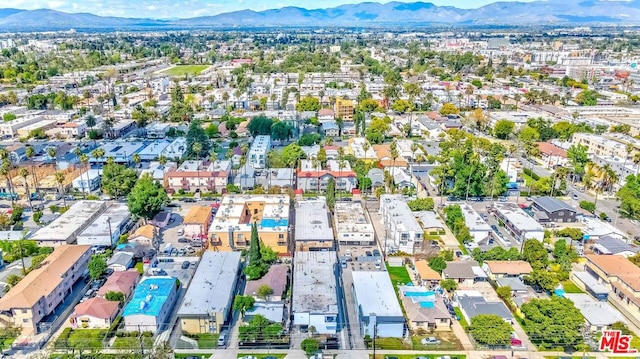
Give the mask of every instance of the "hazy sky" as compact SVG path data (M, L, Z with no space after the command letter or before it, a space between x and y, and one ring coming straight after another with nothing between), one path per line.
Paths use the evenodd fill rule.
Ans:
M272 1L264 0L0 0L0 8L40 9L45 8L69 12L89 12L97 15L110 16L159 18L180 18L209 15L244 9L261 10L290 6L296 6L308 8L323 8L336 6L344 4L362 2L366 0L276 0ZM475 8L497 1L493 0L421 0L425 2L431 2L437 5L447 5L465 8ZM397 0L403 2L414 2L407 0Z

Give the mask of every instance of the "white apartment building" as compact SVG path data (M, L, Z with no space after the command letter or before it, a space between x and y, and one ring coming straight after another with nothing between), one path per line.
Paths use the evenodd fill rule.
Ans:
M386 238L382 239L382 242L385 252L394 250L404 252L408 254L413 254L416 246L421 246L423 239L423 231L402 195L385 194L380 197L380 208L379 212L382 216L387 232Z
M375 234L373 226L364 210L361 202L352 201L344 202L335 202L334 211L334 226L336 230L338 241L340 245L371 245L375 244Z
M251 146L248 153L248 163L252 165L255 169L263 169L267 167L267 156L268 152L271 148L271 137L268 135L261 135L255 137Z

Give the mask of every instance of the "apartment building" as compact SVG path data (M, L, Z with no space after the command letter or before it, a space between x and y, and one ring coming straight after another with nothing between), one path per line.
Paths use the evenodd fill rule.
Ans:
M252 165L256 169L263 169L267 167L268 163L268 152L271 148L271 137L268 135L261 135L255 137L252 143L248 153L248 163Z
M337 98L334 105L334 112L336 118L341 118L345 121L352 121L354 112L354 104L352 100L341 98Z
M408 206L402 195L385 194L380 197L380 207L379 212L382 216L383 221L387 230L386 237L381 240L383 246L386 252L393 251L400 251L409 254L413 254L415 248L422 246L423 236L423 231L416 219L413 213Z
M91 256L91 246L75 245L63 245L56 248L47 258L40 267L30 272L4 296L0 300L0 327L9 324L23 329L23 334L37 334L37 326L43 318L54 312L59 305L71 294L73 285L83 277Z
M334 210L334 225L339 245L363 245L367 246L375 244L375 232L373 226L364 210L362 203L358 201L354 201L342 202L340 201L335 203Z
M582 145L587 147L587 153L596 156L609 156L625 158L627 155L626 144L616 140L600 135L585 133L575 133L572 138L572 145Z
M229 180L231 165L231 161L220 161L210 162L202 160L191 160L185 162L175 170L165 174L165 183L168 188L175 191L183 190L189 192L220 192L226 188Z
M256 223L260 239L264 244L279 253L289 253L289 241L290 227L289 223L290 205L290 198L286 195L266 195L232 194L223 197L216 215L209 228L209 249L216 251L226 251L248 249L250 245L251 231L252 224Z
M311 160L300 160L300 168L297 172L297 188L309 192L325 192L330 179L333 179L335 183L335 190L339 192L351 192L357 185L356 173L352 169L347 161L340 162L335 160L328 160L325 167L319 166Z

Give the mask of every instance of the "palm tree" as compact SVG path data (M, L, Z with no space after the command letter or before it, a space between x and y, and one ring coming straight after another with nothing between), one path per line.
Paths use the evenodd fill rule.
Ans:
M6 178L7 184L7 189L9 193L12 203L15 201L15 195L13 190L13 186L11 178L11 174L12 164L9 158L10 157L3 158L0 167L0 175L4 176Z
M346 165L344 160L340 159L338 162L339 170L340 174L340 178L341 182L345 180L342 177L342 171L345 167L346 169ZM339 196L341 199L341 191L342 193L340 186L339 188L339 192L340 196ZM346 191L346 183L344 186Z
M32 202L29 190L28 179L29 173L28 169L24 167L20 169L19 174L23 179L24 184L25 188L25 194L27 198L29 203L29 207L32 208Z
M98 160L102 159L105 155L105 150L101 148L96 148L98 149L94 149L91 153L91 157L96 158L94 159ZM104 164L102 164L101 163L100 168L104 168Z
M412 152L414 163L416 158L416 153L419 148L419 147L415 142L413 143L412 143L410 148ZM413 178L413 165L411 168L411 175Z
M515 108L517 112L519 106L518 106L520 101L522 98L522 96L518 93L517 92L514 96L514 99L516 103L516 108Z
M624 160L623 167L624 168L626 167L626 163L629 158L631 155L634 149L634 147L632 144L628 143L627 145L626 143L626 155Z
M50 147L48 148L47 149L47 153L50 159L53 160L54 168L55 169L57 169L57 159L56 154L57 156L57 151L55 147Z
M64 186L64 182L66 178L65 172L59 171L55 173L55 179L59 187L59 190L61 194L63 199L63 203L65 208L67 207L66 203L66 199Z
M158 158L158 162L162 165L164 166L168 161L167 157L163 155L160 155Z
M35 169L35 164L32 160L32 159L35 155L35 150L32 145L25 148L25 154L27 158L27 159L31 161L31 171L32 179L34 187L34 191L37 195L38 192L37 181Z
M87 190L85 191L83 185L83 194L86 200L87 194L91 191L90 184L89 165L88 167L89 157L85 154L84 153L80 155L80 161L83 165L84 166L87 179Z
M196 157L194 158L199 159L200 159L200 155L203 149L203 145L201 143L197 142L195 142L192 146L192 150L194 153Z
M138 153L134 153L136 154L133 154L132 158L132 162L136 165L141 162L141 158L139 154Z

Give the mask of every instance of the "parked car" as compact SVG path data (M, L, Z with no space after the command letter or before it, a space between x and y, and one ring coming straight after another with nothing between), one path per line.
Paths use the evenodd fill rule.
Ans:
M434 337L427 337L421 339L421 344L424 345L438 345L442 342L441 341Z
M373 252L373 256L376 257L381 257L381 254L379 250L378 249L374 249Z
M180 237L178 240L179 243L189 243L192 241L190 240L189 239L184 237Z
M380 260L376 260L374 266L375 264L375 268L377 269L380 269L381 267L381 262Z
M185 232L183 228L181 228L177 231L177 235L182 236L180 235L184 235L184 231Z
M370 251L366 251L365 254L368 258L369 257L373 256L372 252Z
M184 256L186 253L187 252L186 249L182 248L180 250L179 248L177 255L180 256Z
M499 230L497 226L495 225L491 225L492 230L496 232L499 232Z
M188 261L186 261L182 263L181 268L184 269L188 269L190 266L190 262Z

